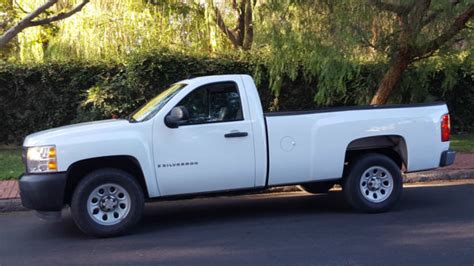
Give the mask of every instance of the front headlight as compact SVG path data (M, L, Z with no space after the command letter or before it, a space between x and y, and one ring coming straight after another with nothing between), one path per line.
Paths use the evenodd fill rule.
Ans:
M53 172L57 171L57 166L56 149L54 145L49 146L29 147L28 146L26 154L26 167L28 173L36 173Z

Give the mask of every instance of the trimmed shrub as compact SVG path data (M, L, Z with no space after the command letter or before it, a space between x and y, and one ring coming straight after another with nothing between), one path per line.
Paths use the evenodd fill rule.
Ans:
M221 74L259 74L259 93L265 111L271 110L274 99L268 86L268 79L264 66L224 59L199 58L159 52L133 56L126 65L98 63L94 64L81 62L57 63L34 65L22 65L0 64L0 143L20 143L26 135L36 131L77 122L88 121L127 115L174 82L194 76ZM443 73L434 73L429 80L423 82L426 90L416 94L409 88L403 87L392 97L392 102L404 103L443 100L447 102L451 112L453 128L457 131L470 131L474 130L474 93L473 78L459 67L457 82L451 90L443 89ZM279 111L315 109L319 107L314 102L317 86L317 80L307 82L302 75L294 81L284 77L278 103ZM373 66L366 66L361 72L362 77L370 81L365 84L374 84L373 88L361 88L357 81L350 81L346 92L339 99L333 99L334 105L354 105L365 101L374 93L377 75L381 71ZM416 78L417 70L412 69L405 74Z
M0 142L9 143L21 141L27 134L44 129L69 124L77 115L78 107L83 98L84 92L99 81L103 73L113 71L106 65L89 65L69 63L70 64L48 64L31 66L21 65L0 65Z

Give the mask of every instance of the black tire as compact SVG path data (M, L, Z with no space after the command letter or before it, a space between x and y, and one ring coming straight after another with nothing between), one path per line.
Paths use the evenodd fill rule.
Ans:
M389 211L399 200L401 196L403 188L403 180L400 168L397 165L392 159L384 155L375 153L370 153L356 158L354 162L350 163L349 168L343 181L343 192L347 202L356 210L365 212L374 213ZM372 180L372 178L377 179L377 175L383 176L385 170L387 171L386 176L391 175L392 181L392 187L390 191L388 179ZM387 191L382 195L382 190ZM377 169L382 172L376 173ZM381 202L373 202L379 200ZM367 179L369 182L365 182Z
M108 237L121 235L126 232L136 224L142 217L144 206L144 197L142 189L136 179L128 173L121 170L110 168L104 168L90 173L82 179L74 191L71 203L71 211L73 219L80 230L89 235L100 237ZM101 224L93 218L93 215L89 213L88 207L89 201L89 196L93 197L92 193L102 186L109 184L115 184L125 190L127 198L129 204L129 208L125 214L117 219L116 224L108 225ZM101 198L97 204L103 203ZM121 208L117 206L115 208Z
M333 182L316 182L314 183L310 183L299 185L299 188L309 193L314 194L326 193L336 184Z

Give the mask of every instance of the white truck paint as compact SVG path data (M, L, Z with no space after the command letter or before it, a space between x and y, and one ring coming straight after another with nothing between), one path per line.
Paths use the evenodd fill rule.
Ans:
M442 155L449 152L449 141L442 141L442 117L449 112L445 104L429 104L398 106L339 108L325 109L308 112L278 113L264 114L254 82L249 75L221 75L195 78L178 82L168 95L163 94L154 99L152 103L163 101L157 112L140 121L118 119L72 125L43 131L27 136L23 144L26 150L33 147L55 145L57 169L46 173L64 173L67 180L73 166L79 162L114 156L127 156L135 159L143 175L145 188L149 198L221 191L263 188L272 186L323 181L340 182L350 152L391 148L404 164L407 172L436 168L453 162L455 154ZM235 84L238 92L226 97L240 97L241 108L236 116L243 118L227 121L213 118L206 122L170 127L165 121L175 107L200 88L229 82ZM230 133L245 134L245 136L228 138L223 136ZM224 107L218 115L225 117L229 111ZM25 187L23 194L28 194Z

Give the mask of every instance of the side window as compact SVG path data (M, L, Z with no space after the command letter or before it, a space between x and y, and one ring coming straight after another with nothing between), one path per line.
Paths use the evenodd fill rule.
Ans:
M219 122L223 122L243 120L241 101L237 86L234 82L225 82L206 85L197 88L180 101L177 106L183 106L189 111L189 120L183 125Z

